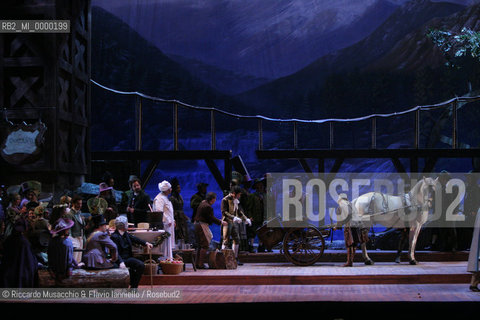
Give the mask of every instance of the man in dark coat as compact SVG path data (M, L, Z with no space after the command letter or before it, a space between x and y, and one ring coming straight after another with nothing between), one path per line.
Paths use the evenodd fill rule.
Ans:
M222 221L214 216L214 212L212 206L216 201L216 194L210 191L206 196L206 200L203 200L198 207L196 215L193 217L195 222L194 227L196 239L198 246L196 254L196 260L197 268L202 269L207 269L206 262L207 252L211 241L213 237L212 232L208 227L214 223L218 225L227 225L227 221Z
M151 203L151 199L149 195L142 190L141 185L141 181L137 177L133 177L131 181L131 192L127 192L128 201L127 210L129 221L133 221L136 225L142 222L148 222L147 215L148 210L149 212L149 204Z
M88 269L107 269L116 267L114 263L118 260L118 252L116 244L111 240L107 230L108 228L107 223L102 215L94 215L92 218L92 222L94 226L94 230L87 240L86 249L87 252L83 255L83 261ZM108 258L106 250L109 249L110 258Z
M192 209L192 221L194 221L194 217L197 211L197 209L200 204L204 199L205 201L207 190L208 184L203 182L197 184L197 190L198 192L193 195L190 200L190 206Z
M123 216L119 216L115 221L116 230L111 236L111 240L116 244L118 251L118 262L122 268L122 263L129 268L130 278L130 284L131 288L138 288L140 280L145 268L144 262L143 262L138 259L133 257L132 244L138 244L146 246L150 249L154 247L152 244L138 238L127 232L128 223L127 218Z
M11 235L4 241L4 254L0 266L0 287L9 288L31 288L38 287L38 262L32 250L29 242L23 234L27 229L27 222L22 218L18 218L15 222Z

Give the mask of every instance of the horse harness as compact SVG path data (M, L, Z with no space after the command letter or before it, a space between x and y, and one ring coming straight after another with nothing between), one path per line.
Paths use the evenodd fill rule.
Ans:
M372 196L370 200L368 208L368 212L369 216L383 215L385 214L398 212L399 210L403 209L406 215L409 215L414 212L417 213L421 212L423 209L422 205L416 204L413 200L412 202L412 197L410 192L404 194L402 198L402 202L403 206L399 208L393 210L389 210L388 200L388 196L382 193L378 193L382 198L382 212L374 212L375 195L378 192L375 192Z

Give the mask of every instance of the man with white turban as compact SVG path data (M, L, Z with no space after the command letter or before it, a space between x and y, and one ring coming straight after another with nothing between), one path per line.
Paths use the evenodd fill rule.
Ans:
M164 257L167 259L173 259L173 253L172 251L175 245L175 227L174 212L172 202L168 199L168 195L172 192L172 188L169 182L164 180L158 184L160 192L155 198L153 204L153 212L163 212L163 218L164 230L170 234L170 237L165 240L164 245Z

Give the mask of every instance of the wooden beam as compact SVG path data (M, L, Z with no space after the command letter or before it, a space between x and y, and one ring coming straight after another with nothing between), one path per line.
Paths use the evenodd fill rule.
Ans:
M310 173L312 173L313 172L306 160L302 158L299 158L298 160L300 163L305 172Z
M430 157L426 159L424 168L422 172L427 173L432 172L438 159L439 158L434 157ZM456 150L458 150L457 148Z
M319 158L318 161L318 172L320 173L324 173L325 171L325 159L323 158Z
M191 160L214 159L230 159L231 155L231 150L217 150L213 151L209 150L189 150L175 151L171 150L163 151L147 151L96 151L92 152L92 159L95 160Z
M159 164L160 160L154 160L150 161L144 173L141 177L141 181L143 186L146 186L153 175Z
M205 163L206 163L210 171L214 177L218 185L221 189L222 190L224 190L228 188L228 185L214 161L211 159L205 159Z
M352 158L410 158L414 157L421 158L435 157L438 158L469 158L480 157L480 148L458 149L405 149L400 149L315 149L299 149L295 150L291 149L263 150L257 150L256 152L258 159L295 159L302 158L306 159L311 158L345 158L343 159Z
M339 170L344 161L344 158L339 158L335 159L334 165L333 165L331 170L330 173L337 173Z
M391 158L392 162L398 173L405 173L406 171L405 167L403 165L399 159L397 158Z

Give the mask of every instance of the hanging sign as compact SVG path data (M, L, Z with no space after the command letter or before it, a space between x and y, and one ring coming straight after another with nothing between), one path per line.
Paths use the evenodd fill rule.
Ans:
M1 146L0 153L4 160L11 164L19 165L31 163L37 161L40 157L44 141L44 134L47 128L46 128L45 124L40 121L31 125L23 123L8 127L6 136Z

